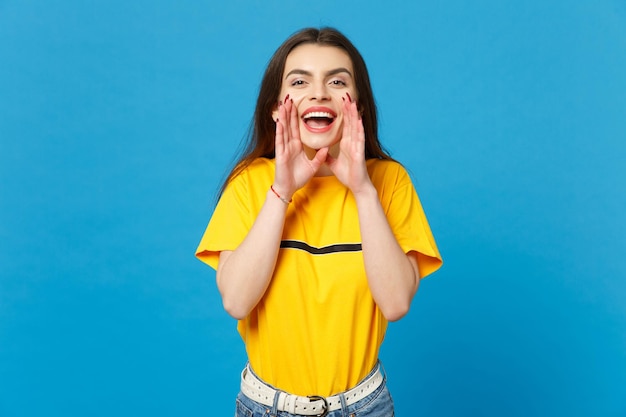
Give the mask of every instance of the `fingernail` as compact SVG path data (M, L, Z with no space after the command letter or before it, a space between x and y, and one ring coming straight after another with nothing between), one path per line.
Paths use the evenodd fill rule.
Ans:
M286 103L289 98L289 94L287 94L284 101L285 101Z
M350 101L351 103L352 101L352 99L349 93L347 92L346 91L347 96Z

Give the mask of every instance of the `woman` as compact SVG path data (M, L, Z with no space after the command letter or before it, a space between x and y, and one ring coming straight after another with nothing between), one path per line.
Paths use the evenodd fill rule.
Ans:
M377 355L389 321L397 320L406 314L421 279L441 266L441 259L414 188L404 168L383 151L378 138L376 109L365 63L353 44L335 28L303 29L286 40L274 54L262 79L249 146L223 185L221 197L198 248L197 257L216 269L217 283L226 311L238 320L238 330L245 343L249 362L242 374L241 391L237 398L237 416L281 415L393 416L393 405Z

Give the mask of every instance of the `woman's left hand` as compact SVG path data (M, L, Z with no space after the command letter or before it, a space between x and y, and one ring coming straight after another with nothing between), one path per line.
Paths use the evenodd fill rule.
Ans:
M372 186L367 169L365 158L365 134L362 120L359 114L356 102L353 102L349 97L343 101L343 132L339 147L339 152L337 157L327 156L326 163L336 177L356 195L365 189Z

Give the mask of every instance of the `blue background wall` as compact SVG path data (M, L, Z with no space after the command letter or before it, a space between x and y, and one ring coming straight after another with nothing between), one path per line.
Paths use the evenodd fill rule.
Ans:
M112 1L0 1L0 416L178 416L231 415L245 356L234 322L222 310L212 271L192 256L212 211L214 194L249 124L262 71L274 50L289 34L304 26L336 25L353 40L368 62L380 110L383 142L410 170L445 259L444 268L424 281L409 316L391 326L382 352L399 416L626 416L626 167L626 4L623 0L422 2L309 2Z

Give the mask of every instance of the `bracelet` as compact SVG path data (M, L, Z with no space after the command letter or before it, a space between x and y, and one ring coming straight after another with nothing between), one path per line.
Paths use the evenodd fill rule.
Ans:
M274 189L272 184L270 187L270 188L273 193L283 202L286 204L288 204L292 202L292 199L288 200L279 195Z

